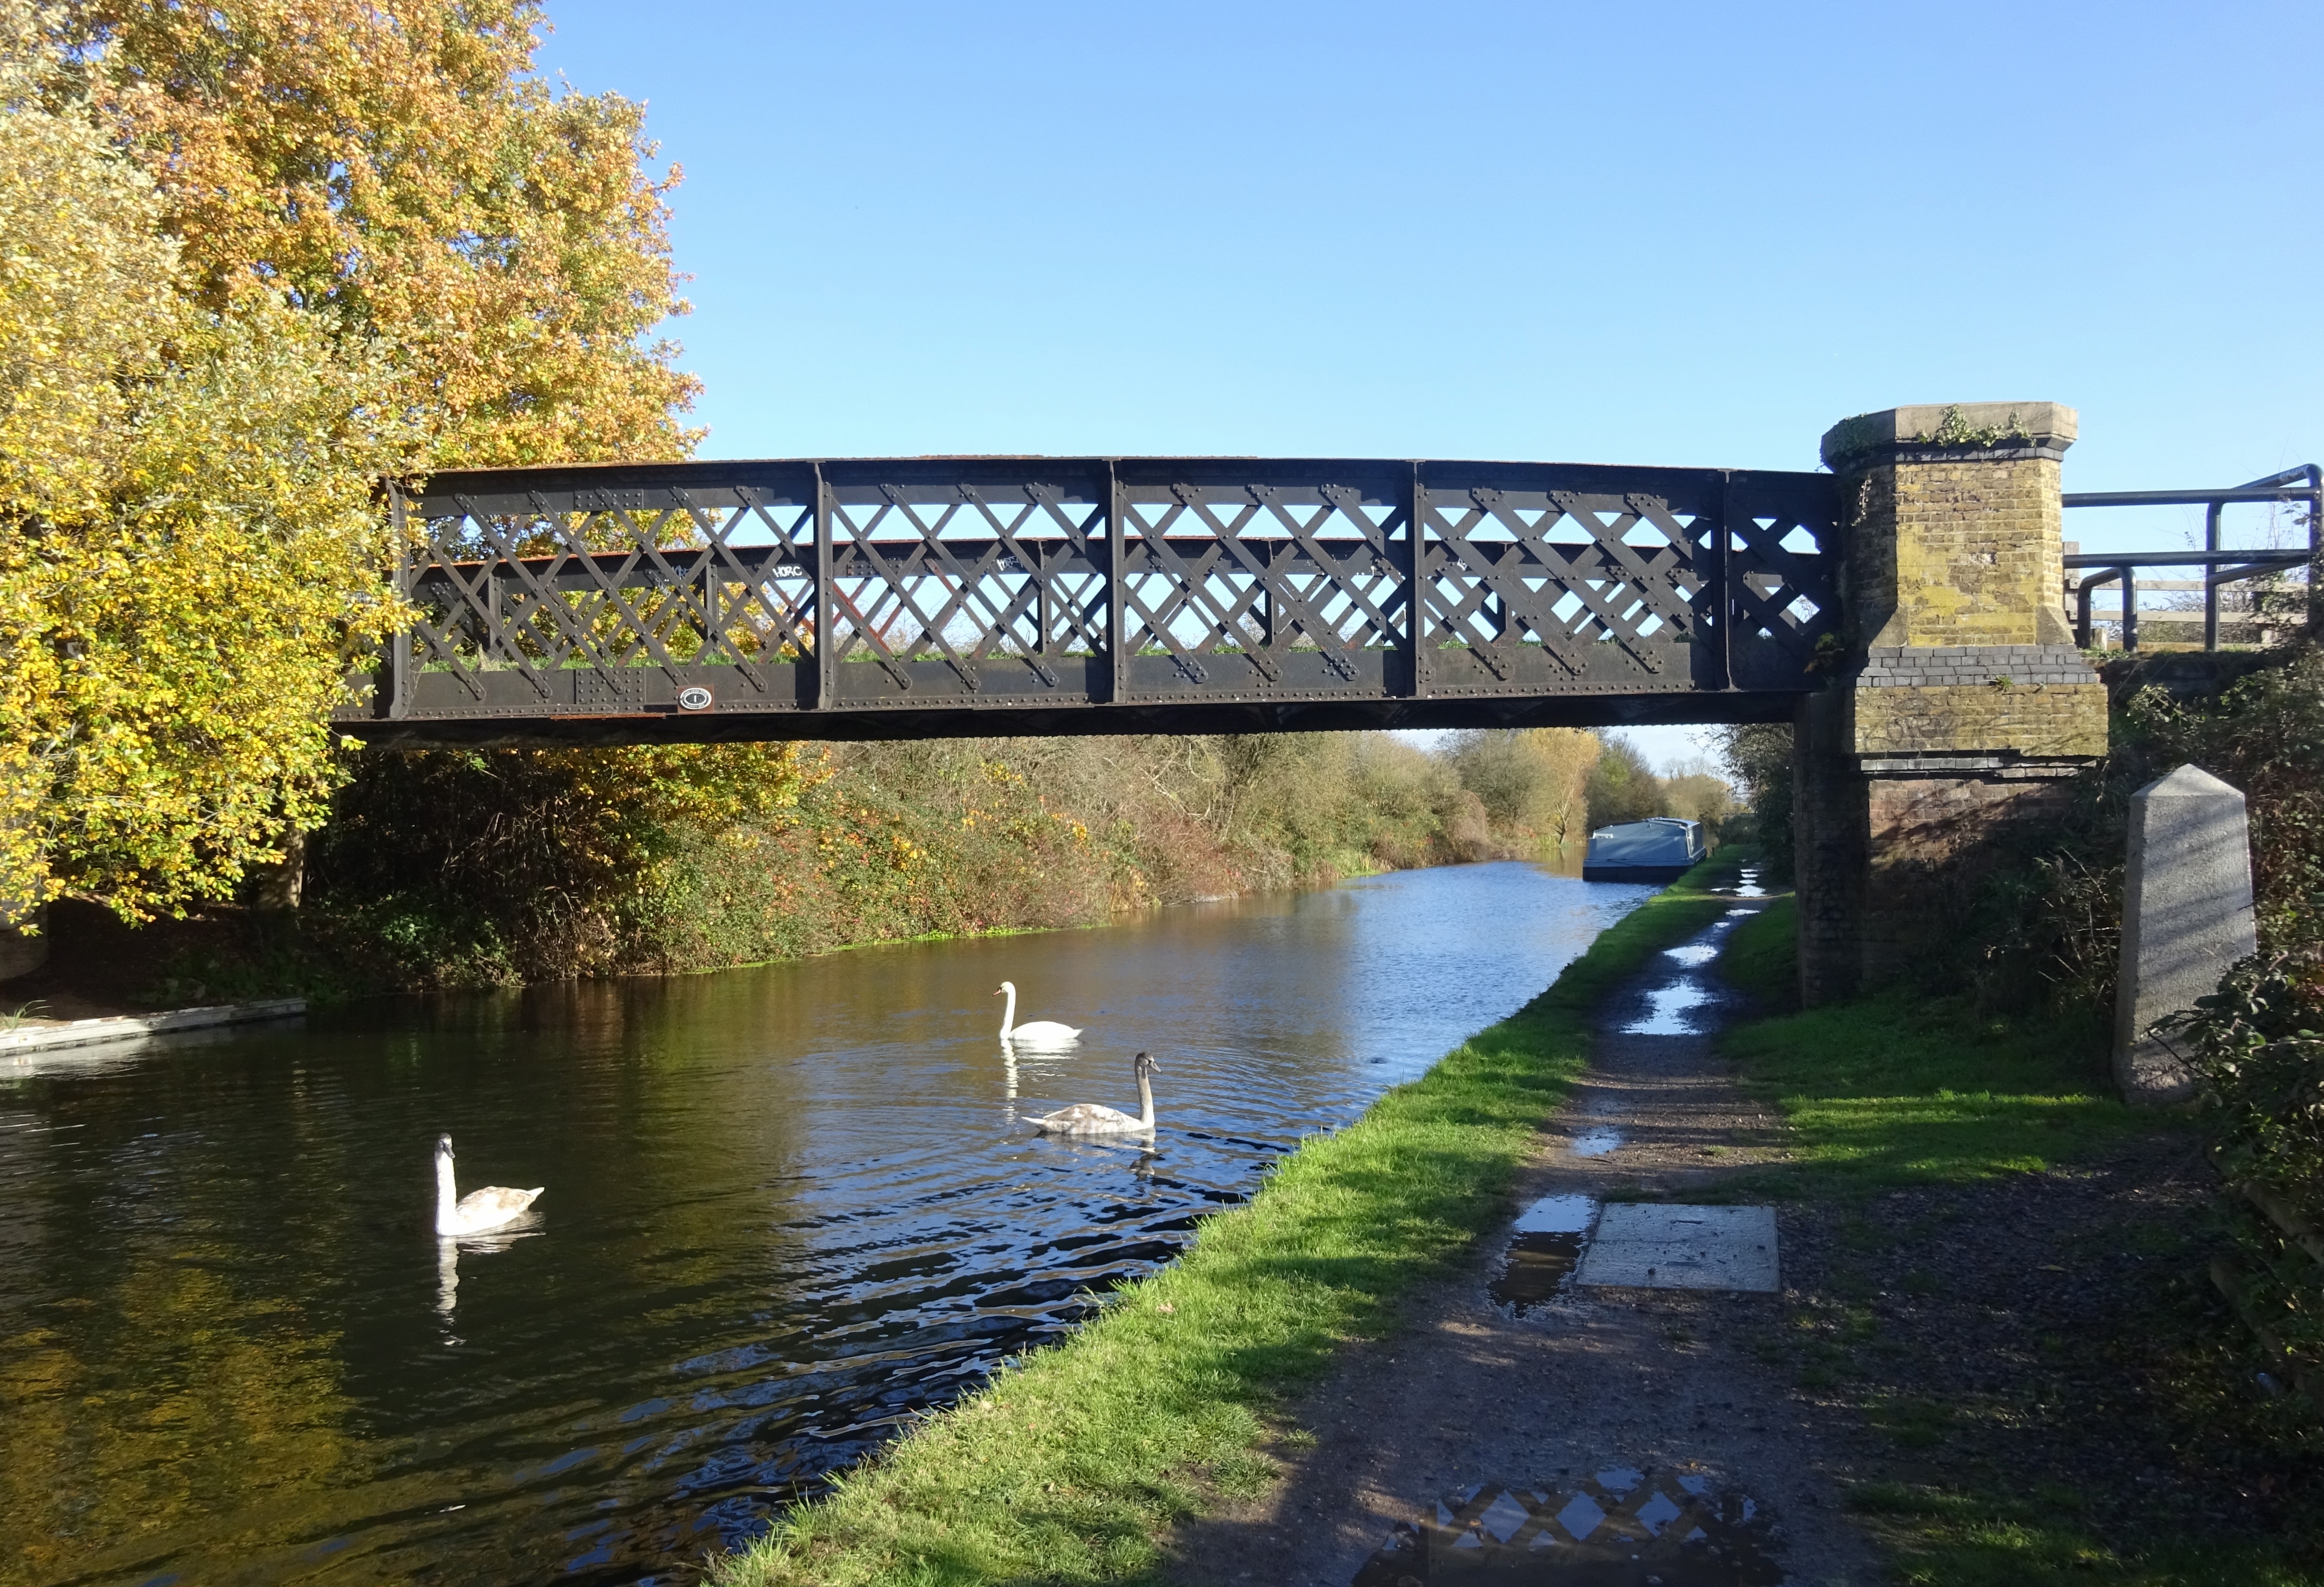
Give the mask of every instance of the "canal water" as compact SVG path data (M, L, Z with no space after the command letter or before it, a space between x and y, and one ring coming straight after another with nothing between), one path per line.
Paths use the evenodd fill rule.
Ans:
M985 1374L996 1361L1068 1331L1109 1287L1172 1258L1203 1214L1243 1200L1300 1137L1342 1124L1473 1030L1517 1009L1646 890L1503 863L1397 873L1316 891L1176 908L1103 929L866 949L755 970L361 1007L281 1029L47 1066L0 1086L0 1583L666 1582ZM546 1186L535 1213L507 1237L446 1245L431 1232L437 1133L454 1136L463 1186ZM1084 1100L1136 1109L1130 1059L1141 1047L1158 1058L1154 1148L1040 1139L1023 1116ZM1019 987L1019 1016L1085 1027L1075 1051L1004 1061L994 986Z

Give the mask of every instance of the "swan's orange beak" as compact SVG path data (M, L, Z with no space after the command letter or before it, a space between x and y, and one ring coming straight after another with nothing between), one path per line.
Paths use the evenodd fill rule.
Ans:
M991 995L1002 995L1002 990L996 987Z

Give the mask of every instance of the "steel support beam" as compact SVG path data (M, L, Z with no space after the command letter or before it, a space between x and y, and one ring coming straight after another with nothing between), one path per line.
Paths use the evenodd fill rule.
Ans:
M1338 459L982 457L775 460L444 473L389 499L410 549L403 583L418 619L342 727L376 742L663 742L1036 732L1204 731L1308 725L1465 725L1782 718L1792 696L1817 687L1816 645L1836 628L1836 484L1830 475L1524 463Z

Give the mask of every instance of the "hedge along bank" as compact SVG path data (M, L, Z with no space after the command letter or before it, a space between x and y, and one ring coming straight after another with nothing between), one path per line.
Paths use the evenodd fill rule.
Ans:
M1117 1291L1105 1313L1063 1344L1028 1355L836 1482L828 1496L789 1511L752 1549L717 1563L718 1587L853 1587L860 1583L1096 1582L1148 1579L1162 1565L1164 1529L1212 1501L1262 1492L1277 1473L1264 1448L1277 1435L1296 1444L1299 1432L1270 1427L1269 1411L1328 1369L1337 1346L1392 1331L1397 1297L1456 1269L1506 1214L1514 1174L1587 1060L1593 1007L1652 954L1702 928L1730 905L1704 890L1737 863L1725 857L1703 864L1609 928L1538 998L1452 1051L1416 1082L1388 1090L1351 1127L1310 1139L1284 1160L1246 1205L1206 1218L1180 1261Z

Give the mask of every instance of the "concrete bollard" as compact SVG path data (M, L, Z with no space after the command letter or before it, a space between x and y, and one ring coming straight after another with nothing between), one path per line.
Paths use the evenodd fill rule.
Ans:
M2144 787L2132 797L2114 1052L2115 1078L2126 1102L2156 1104L2185 1101L2193 1094L2195 1081L2170 1043L2152 1034L2154 1023L2210 994L2231 965L2256 951L2246 800L2243 793L2190 763Z

